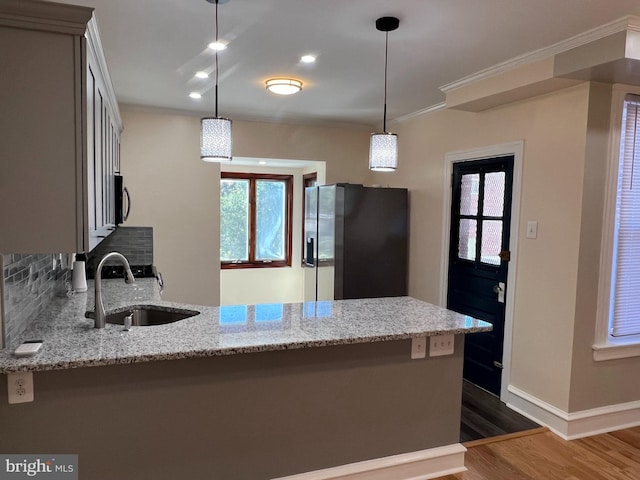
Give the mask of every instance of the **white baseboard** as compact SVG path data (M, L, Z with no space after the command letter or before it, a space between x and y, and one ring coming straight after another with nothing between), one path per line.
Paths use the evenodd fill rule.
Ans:
M459 443L446 446L359 462L325 469L283 477L274 480L422 480L426 480L466 471L464 464L464 455L467 449Z
M640 401L626 403L569 413L555 407L511 385L508 388L508 396L507 405L512 409L546 427L564 439L569 440L585 437L640 425Z

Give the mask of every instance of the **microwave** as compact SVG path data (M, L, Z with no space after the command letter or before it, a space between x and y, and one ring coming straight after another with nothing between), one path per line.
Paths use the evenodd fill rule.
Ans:
M115 224L119 225L126 221L129 215L131 206L131 198L128 190L124 185L124 181L122 175L117 174L114 176L115 196Z

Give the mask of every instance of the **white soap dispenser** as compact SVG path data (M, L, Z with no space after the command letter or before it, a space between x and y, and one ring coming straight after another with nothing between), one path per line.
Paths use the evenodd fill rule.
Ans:
M85 292L87 291L87 286L85 266L85 262L86 256L83 254L78 254L73 262L72 281L73 290L78 293Z

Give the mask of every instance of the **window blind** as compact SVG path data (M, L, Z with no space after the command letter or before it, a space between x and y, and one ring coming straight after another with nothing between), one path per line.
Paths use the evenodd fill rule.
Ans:
M640 334L640 122L640 97L628 95L625 100L618 181L615 222L610 315L610 333L614 338Z

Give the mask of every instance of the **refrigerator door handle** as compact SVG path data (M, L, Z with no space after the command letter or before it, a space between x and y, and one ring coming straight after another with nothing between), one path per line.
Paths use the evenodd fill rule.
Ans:
M314 238L312 237L307 237L306 240L306 250L304 264L311 267L315 266L314 255Z

